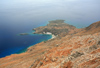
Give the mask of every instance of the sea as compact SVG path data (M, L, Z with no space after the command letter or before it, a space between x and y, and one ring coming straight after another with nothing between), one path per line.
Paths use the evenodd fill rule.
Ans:
M0 27L0 58L11 55L12 54L19 54L24 52L28 50L26 49L31 46L35 46L34 45L43 41L46 41L52 38L52 36L51 35L41 34L33 34L34 30L33 32L32 28L35 28L35 24L34 26L29 25L32 26L28 28L28 26L23 26L23 28L22 29L17 26L18 27L14 27L14 25L4 26L5 25L1 26ZM30 33L27 35L18 35L21 33Z

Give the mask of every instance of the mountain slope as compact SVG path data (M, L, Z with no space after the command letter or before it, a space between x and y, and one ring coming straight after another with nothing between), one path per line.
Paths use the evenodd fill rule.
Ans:
M56 41L56 45L59 45L57 46L56 46L47 51L42 57L38 58L38 60L34 61L36 62L32 64L34 65L30 68L97 68L95 67L99 68L100 66L100 33L98 33L91 35L80 36L76 36L70 37L72 36L66 36L64 37L60 40Z
M78 35L84 35L91 34L95 33L100 32L100 21L96 22L85 28L83 28L85 29L80 32L76 34Z

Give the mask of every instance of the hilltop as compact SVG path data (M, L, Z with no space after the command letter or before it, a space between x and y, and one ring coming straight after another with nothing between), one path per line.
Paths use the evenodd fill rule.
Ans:
M52 39L45 42L42 42L28 48L27 51L27 52L20 54L14 54L10 56L5 57L0 59L0 68L100 68L100 28L100 21L94 23L87 27L82 29L78 29L75 27L71 25L64 23L64 20L58 20L54 21L49 21L49 25L48 23L47 26L39 27L40 28L35 28L36 33L40 33L40 34L44 32L46 33L45 28L48 30L52 30L53 27L55 29L55 32L49 31L46 32L52 32L50 33L54 34L59 36L54 39ZM56 31L58 29L62 29L62 31ZM60 35L60 39L59 37Z

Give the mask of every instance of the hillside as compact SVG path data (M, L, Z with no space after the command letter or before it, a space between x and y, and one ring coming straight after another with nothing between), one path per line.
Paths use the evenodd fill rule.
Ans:
M10 56L5 57L0 59L0 68L100 68L100 28L100 21L92 24L89 26L83 29L78 29L73 26L70 27L70 31L69 28L70 25L66 24L63 20L59 22L58 20L56 21L50 21L48 25L47 26L36 28L36 33L43 33L44 28L51 29L51 27L57 29L57 27L59 27L58 29L64 29L64 25L65 27L66 29L67 27L69 33L67 33L67 31L65 36L60 35L63 34L63 31L59 33L57 33L58 35L58 37L54 39L49 40L45 42L42 42L28 48L27 52L20 54L14 54ZM50 31L48 31L55 35L55 32L53 33ZM38 30L41 28L43 28L40 31ZM60 24L56 26L53 25ZM57 38L60 36L62 38ZM75 33L73 32L76 31ZM63 22L64 24L63 26Z
M77 33L77 35L84 35L93 34L99 32L100 32L100 21L96 22L87 27L83 30L82 31Z

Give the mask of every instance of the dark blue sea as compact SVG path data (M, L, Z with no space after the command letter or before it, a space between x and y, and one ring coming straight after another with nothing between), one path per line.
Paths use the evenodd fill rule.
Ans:
M18 54L26 51L28 47L32 46L40 42L45 41L51 38L53 36L49 35L37 34L33 34L31 33L35 31L31 31L33 30L31 29L35 27L35 24L34 26L30 25L25 26L21 26L17 27L19 26L9 25L3 25L1 26L0 27L0 58L11 55L12 54L18 53L16 54ZM19 33L29 33L29 35L21 35L23 36L19 35Z

